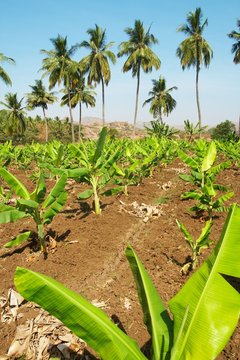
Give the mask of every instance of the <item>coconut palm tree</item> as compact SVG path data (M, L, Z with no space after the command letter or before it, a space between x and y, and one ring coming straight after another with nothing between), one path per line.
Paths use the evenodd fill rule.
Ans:
M123 66L123 72L128 72L126 71L132 70L132 75L133 77L137 76L137 82L136 99L134 119L134 132L136 125L137 120L138 104L139 93L140 79L140 72L141 68L145 73L151 72L153 67L157 70L160 66L161 62L157 55L152 51L151 46L158 43L158 41L150 31L151 27L149 27L147 31L144 28L143 24L140 20L136 20L133 28L128 27L123 31L128 35L129 39L128 41L125 41L120 44L120 50L117 57L127 56L127 60L125 62Z
M14 135L18 136L23 134L26 128L25 115L26 115L25 108L22 104L23 98L19 101L17 98L17 93L9 93L5 95L5 100L4 102L0 102L6 109L0 111L3 113L6 120L6 133L9 135Z
M234 58L233 60L235 64L239 64L240 62L240 19L238 19L237 22L237 26L239 30L238 32L236 31L232 31L229 35L228 33L229 38L236 40L236 44L235 42L232 46L232 53L234 54Z
M45 123L45 139L47 143L48 141L48 126L46 114L46 110L48 109L48 104L53 104L56 100L57 102L57 98L55 97L53 92L47 92L45 87L43 84L42 80L35 80L35 85L29 87L32 89L31 93L27 93L26 95L28 108L32 110L38 107L42 107L43 115Z
M213 51L208 43L203 37L203 32L208 23L207 19L202 23L202 16L203 16L201 8L196 8L195 12L189 12L187 16L187 23L180 26L176 31L182 32L188 36L184 41L182 41L177 49L176 53L180 60L183 71L186 68L190 68L191 66L196 67L196 99L197 103L198 115L199 128L203 127L202 126L200 105L198 85L199 73L202 65L208 67L210 63L211 59L213 55Z
M160 76L158 80L152 80L153 85L152 89L148 94L150 97L143 104L143 106L149 103L150 103L150 113L153 114L153 117L159 119L160 123L163 124L163 115L168 116L170 112L172 112L176 105L177 104L174 98L173 98L170 93L174 90L178 90L176 86L166 89L166 82L164 77Z
M54 49L48 51L46 50L40 50L44 54L48 56L43 59L43 65L41 69L44 73L43 76L49 75L49 89L52 89L56 84L60 85L62 82L67 90L68 96L68 101L71 124L72 138L72 142L75 142L74 129L73 119L71 106L70 99L70 93L71 89L74 85L74 82L77 76L79 66L77 62L73 61L71 58L79 46L76 45L68 48L67 37L63 37L59 35L57 36L59 37L50 39Z
M0 79L7 85L12 85L11 79L10 78L6 72L3 68L3 67L0 66ZM16 62L11 58L7 57L2 53L0 53L0 63L5 63L3 62L12 63L14 64Z
M77 84L75 84L74 88L71 89L70 94L71 101L71 105L74 109L78 103L79 105L79 142L81 138L82 116L82 104L86 104L85 105L87 108L89 106L94 107L96 102L95 95L97 94L93 91L91 87L89 87L85 86L85 78L81 76ZM62 98L61 106L68 104L68 96L66 93Z
M114 42L106 43L106 30L102 28L95 24L95 28L88 28L87 33L90 37L89 41L84 41L79 45L85 48L90 51L90 54L83 58L80 62L80 67L83 72L88 72L88 85L90 85L94 82L95 83L101 83L102 87L102 117L103 127L105 124L105 105L104 84L107 86L111 78L111 73L109 63L109 59L114 65L116 61L116 55L108 49L113 46Z

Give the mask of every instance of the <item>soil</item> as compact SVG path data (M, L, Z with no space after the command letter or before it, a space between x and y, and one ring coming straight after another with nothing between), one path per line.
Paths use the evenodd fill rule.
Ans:
M103 301L106 305L105 311L128 335L136 340L141 348L146 349L149 341L149 336L143 323L143 319L132 274L127 260L124 253L127 245L131 244L148 271L165 304L175 295L186 281L190 275L182 275L181 268L190 254L190 250L176 224L176 218L181 222L197 237L203 226L203 219L194 217L188 210L192 203L191 201L182 201L180 195L185 191L189 190L189 185L180 179L178 173L185 169L183 163L177 160L169 166L156 168L152 177L144 179L140 185L129 187L129 197L122 195L102 198L102 212L100 216L96 216L92 210L91 201L81 202L77 200L77 194L84 189L83 185L72 182L68 185L68 200L61 213L57 215L49 227L49 233L57 242L56 248L49 252L47 259L30 244L19 246L16 251L0 249L0 296L7 296L8 290L14 286L13 282L14 272L17 266L22 266L45 274L52 277L89 300ZM0 226L0 247L24 229L34 229L34 224L28 219ZM0 323L0 355L5 356L17 330L18 321L10 324ZM240 190L239 171L233 168L224 171L218 179L219 183L230 186L234 190L235 195L232 201L239 202ZM161 212L160 216L152 216L145 222L130 211L133 201L139 204L156 205L160 203ZM240 359L240 328L238 327L226 348L219 356L218 360L229 359ZM219 237L227 213L220 213L215 217L211 238L215 244ZM11 170L23 181L28 188L34 187L29 178L31 171L21 171L17 169ZM36 311L32 311L28 309L20 323L36 315ZM210 253L212 248L203 251L199 259L201 264ZM47 185L52 186L51 179Z

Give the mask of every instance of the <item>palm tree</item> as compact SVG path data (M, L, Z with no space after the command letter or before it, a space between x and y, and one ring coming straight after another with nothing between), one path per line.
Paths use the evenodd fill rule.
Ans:
M236 44L235 42L232 46L232 53L234 54L234 58L233 60L235 64L239 64L240 62L240 21L238 18L237 23L237 25L239 29L239 31L232 31L229 35L228 33L229 38L236 40Z
M10 78L4 69L0 66L0 79L7 85L12 85L11 79ZM8 62L9 63L15 63L15 61L11 58L7 57L2 53L0 53L0 63Z
M198 83L199 73L202 65L209 66L211 59L213 55L213 51L208 43L203 37L202 35L205 28L208 24L207 18L202 24L202 16L203 16L201 8L196 8L195 12L189 12L187 16L187 23L180 26L177 31L185 33L188 37L181 43L177 49L176 53L180 60L183 71L186 67L190 68L191 66L196 67L196 99L197 103L198 115L199 128L202 128L201 114L199 96Z
M105 103L104 88L104 84L107 86L111 78L111 73L109 63L109 59L114 65L116 61L116 57L113 52L108 49L115 43L113 42L106 43L106 30L102 28L95 24L95 28L88 28L87 33L90 37L90 41L84 41L79 45L85 48L90 51L90 54L83 58L80 62L80 67L83 72L88 72L88 85L90 85L94 82L97 83L101 83L102 87L102 117L103 127L105 124Z
M89 87L85 87L85 79L84 77L80 77L78 83L79 84L75 84L74 88L71 89L70 94L71 101L71 105L74 109L78 103L79 105L79 142L81 138L82 115L82 102L87 108L89 104L89 106L94 107L96 102L94 95L95 96L96 95L94 91ZM62 98L61 106L68 104L68 96L66 93Z
M45 87L43 84L42 80L35 80L35 85L29 87L32 89L31 93L26 93L27 99L27 104L30 110L34 109L38 107L41 107L43 112L43 116L45 121L45 139L47 143L48 141L48 125L47 121L46 112L45 112L48 108L48 104L52 104L58 99L54 96L54 92L47 92Z
M67 90L68 98L68 102L70 115L72 136L72 142L75 142L74 128L72 112L70 100L70 91L74 84L78 70L78 63L72 60L71 57L75 52L78 46L72 46L69 50L67 43L67 37L59 36L50 40L54 48L51 51L43 50L40 51L44 54L48 56L43 59L43 64L42 68L40 69L44 71L43 76L49 75L49 89L52 89L56 84L61 85L59 84L63 83Z
M0 105L1 104L7 108L1 111L4 115L6 118L7 123L6 126L6 131L8 135L22 135L24 132L26 128L25 115L26 114L24 110L25 108L22 104L23 98L19 101L17 98L17 93L9 93L5 95L5 102L0 101Z
M166 89L166 82L164 77L160 76L158 80L152 80L153 85L152 90L147 94L151 97L143 103L143 106L150 102L150 113L154 115L152 116L159 119L161 124L163 124L163 118L162 120L163 115L168 116L170 112L172 112L176 105L177 104L174 98L173 98L170 93L174 90L178 90L176 86Z
M141 68L146 73L151 72L153 67L157 70L160 66L161 62L157 55L151 50L151 46L158 43L158 41L150 31L151 27L146 31L144 28L143 23L139 20L135 20L134 28L127 28L123 31L129 36L129 40L121 43L120 46L120 50L117 57L127 56L127 59L123 66L123 72L128 72L126 71L132 70L132 75L133 77L137 76L137 80L136 101L134 119L134 132L136 125L137 120L138 104L139 93L140 79L140 72Z

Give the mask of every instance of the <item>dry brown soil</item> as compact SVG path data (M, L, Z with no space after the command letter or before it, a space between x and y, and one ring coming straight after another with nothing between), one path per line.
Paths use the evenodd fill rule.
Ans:
M195 218L188 210L192 202L180 200L180 194L189 189L189 185L179 179L178 174L184 167L180 161L176 161L165 168L157 168L152 177L144 179L140 186L130 187L128 198L122 195L117 197L102 198L102 215L96 216L92 211L90 202L79 202L75 197L83 188L82 184L73 183L68 186L69 198L62 212L56 216L49 228L49 232L57 241L57 247L51 252L45 260L40 252L33 249L29 244L20 246L16 251L0 249L0 296L6 296L9 288L13 287L13 277L16 266L22 266L48 275L61 282L73 290L81 294L91 301L96 300L105 302L107 314L126 331L128 335L136 339L140 347L144 347L150 339L143 323L142 314L137 295L133 277L124 253L126 246L131 244L149 272L165 304L177 293L188 277L181 274L180 270L190 252L176 224L176 218L180 221L197 236L203 226L203 220ZM166 202L161 205L162 215L158 217L152 217L146 223L140 218L129 212L134 201L140 204L156 205L160 197L164 197ZM29 219L15 223L0 226L0 246L24 229L34 229L34 225ZM240 203L240 172L235 169L228 169L219 177L219 182L229 186L236 192L233 201ZM0 355L5 355L13 338L18 322L7 325L0 322ZM217 359L240 359L240 332L238 327L227 347ZM226 214L222 212L215 220L211 238L216 242L219 237ZM28 187L34 187L29 179L30 169L26 173L13 168L14 173L21 178ZM210 250L206 250L200 257L200 263L209 255ZM29 311L21 321L25 321L27 317L37 316Z

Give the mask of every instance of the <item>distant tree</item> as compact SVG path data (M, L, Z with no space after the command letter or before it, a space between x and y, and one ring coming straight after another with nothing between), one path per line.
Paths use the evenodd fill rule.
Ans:
M113 46L114 42L106 43L106 30L102 28L95 24L95 28L88 28L87 33L90 37L89 41L84 41L79 45L85 48L90 51L90 54L83 58L80 62L80 67L82 71L88 73L88 85L90 85L94 82L95 83L101 83L102 87L102 117L103 127L105 124L105 103L104 84L107 86L111 78L111 73L109 63L109 59L114 65L116 61L116 55L108 49Z
M7 135L16 136L22 135L24 132L26 128L25 114L26 114L24 105L23 107L22 104L23 98L20 100L17 99L17 93L9 93L5 95L5 102L0 102L6 109L2 110L1 111L4 116L6 120L6 125L5 130Z
M134 119L134 132L136 125L137 120L138 104L139 95L140 79L140 72L141 68L145 73L151 72L153 67L157 70L159 69L161 64L160 60L156 54L152 51L151 46L158 43L158 40L150 33L151 27L149 27L147 31L144 28L143 23L139 20L135 20L134 27L132 28L129 27L124 30L128 36L130 40L125 41L120 44L120 50L117 57L127 56L127 60L125 62L123 66L123 72L128 72L130 69L132 72L132 77L137 77L137 82L136 99Z
M225 121L219 124L214 128L212 129L211 133L211 137L214 139L222 141L237 140L237 137L235 124L228 120Z
M176 102L174 98L173 98L170 93L174 90L178 90L176 86L166 89L166 83L165 79L161 75L158 80L152 80L153 85L152 90L147 94L151 97L143 103L143 106L149 103L150 103L150 113L154 115L152 116L156 119L159 119L161 124L163 124L163 115L168 116L173 110L176 106Z
M79 142L81 138L82 117L82 104L83 104L87 107L89 106L94 107L96 102L95 97L95 93L92 89L92 88L85 86L85 79L82 77L80 77L78 82L70 92L70 94L71 104L74 109L78 103L79 105ZM68 102L68 97L66 93L62 98L61 106L62 105L66 105Z
M233 31L229 34L228 35L229 37L237 41L232 45L232 53L234 54L234 58L233 60L235 64L239 64L240 62L240 19L238 19L237 22L237 26L239 31Z
M6 72L3 68L3 67L0 66L0 79L7 85L12 85L11 79L10 78ZM7 57L2 53L0 53L0 63L5 63L3 62L12 63L14 64L16 62L11 58Z
M72 110L70 100L70 92L73 86L78 73L79 69L78 63L71 59L72 55L74 54L78 47L79 46L72 46L69 50L67 42L67 37L63 37L59 35L57 36L59 37L50 39L53 46L53 49L49 51L45 50L40 50L44 54L48 56L43 59L43 65L41 69L44 73L43 76L49 75L49 88L52 89L56 84L60 85L62 82L65 87L67 91L69 103L68 102L71 124L72 138L72 142L75 142L74 127L73 121Z
M208 24L207 18L202 24L202 16L203 16L201 8L196 8L195 12L189 12L187 16L187 23L180 26L176 31L182 32L188 36L178 47L176 53L180 60L183 71L186 68L190 68L191 66L196 67L196 98L197 102L198 116L199 128L203 127L202 126L200 105L198 85L199 73L202 65L209 66L211 59L213 55L213 51L208 43L203 37L202 35L205 28Z
M45 87L42 82L42 80L35 80L35 85L29 87L32 89L31 93L27 93L26 95L27 103L28 108L32 110L38 107L42 107L43 115L45 123L45 139L47 143L48 141L48 124L46 115L46 111L48 108L48 104L52 104L58 99L54 96L54 92L47 92Z

